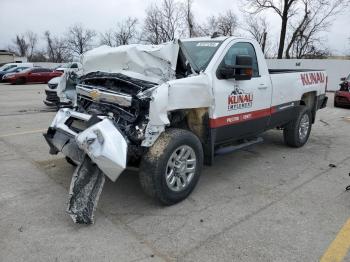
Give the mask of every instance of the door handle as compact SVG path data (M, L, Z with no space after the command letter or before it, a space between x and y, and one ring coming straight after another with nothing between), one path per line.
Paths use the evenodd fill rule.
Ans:
M259 84L261 85L257 88L260 89L267 89L268 86L264 84Z

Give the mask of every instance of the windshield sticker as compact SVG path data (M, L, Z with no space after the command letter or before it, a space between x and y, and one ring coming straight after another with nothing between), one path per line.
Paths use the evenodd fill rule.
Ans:
M220 44L217 42L200 42L195 46L200 47L216 47Z

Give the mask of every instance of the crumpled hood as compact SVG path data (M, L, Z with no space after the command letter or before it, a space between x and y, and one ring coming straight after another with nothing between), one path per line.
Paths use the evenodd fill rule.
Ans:
M85 53L82 58L83 70L83 74L99 71L110 73L121 73L131 77L153 82L156 83L162 83L175 78L175 72L179 49L179 45L177 41L174 41L159 45L147 45L135 44L117 47L101 46Z

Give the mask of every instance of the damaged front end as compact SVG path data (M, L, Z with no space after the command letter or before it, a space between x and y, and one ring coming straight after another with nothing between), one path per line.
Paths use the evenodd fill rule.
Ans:
M142 157L155 142L166 127L183 123L184 115L175 111L179 109L209 108L210 102L210 82L206 74L195 72L186 60L176 41L164 45L154 46L131 45L114 48L102 47L90 51L84 55L83 64L84 74L65 74L59 85L58 92L62 101L70 101L66 108L61 108L58 112L47 132L44 136L49 144L51 155L61 152L64 156L78 165L75 171L71 183L68 211L75 223L93 223L93 215L104 183L105 175L114 182L127 166L138 166Z
M153 83L130 78L122 74L114 74L95 72L81 77L76 87L76 108L60 108L47 132L44 136L50 147L50 154L56 154L60 152L78 165L74 173L71 184L68 212L76 223L92 223L94 210L104 183L104 174L114 182L125 169L128 164L137 162L142 154L141 144L145 137L145 132L148 121L148 111L150 98L138 99L137 94L142 93L146 90L155 87Z

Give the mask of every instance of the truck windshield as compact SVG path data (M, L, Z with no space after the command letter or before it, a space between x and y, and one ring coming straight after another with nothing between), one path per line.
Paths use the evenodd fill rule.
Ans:
M221 45L222 41L185 41L181 43L183 44L182 45L185 50L184 50L189 57L191 61L188 62L195 64L194 65L198 71L201 71L205 70L209 63L212 58L219 47Z

